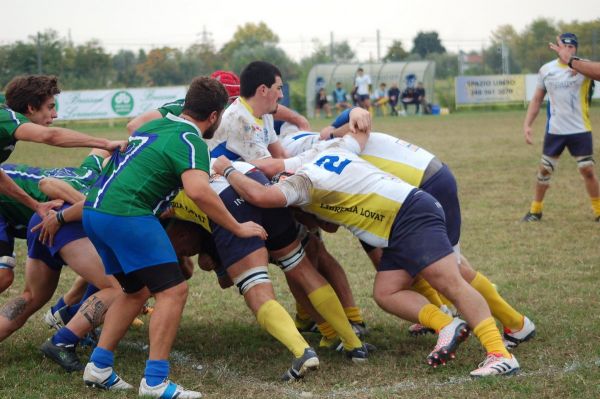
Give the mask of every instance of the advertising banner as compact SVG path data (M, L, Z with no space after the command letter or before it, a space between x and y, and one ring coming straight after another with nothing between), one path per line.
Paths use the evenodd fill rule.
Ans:
M525 77L522 75L491 75L487 76L460 76L455 79L455 96L457 105L489 104L494 103L500 103L521 102L525 100Z
M63 91L56 97L57 103L58 120L106 119L127 117L132 118L146 111L158 108L164 104L179 99L184 98L187 90L186 86L175 86L171 87L141 88L104 90Z

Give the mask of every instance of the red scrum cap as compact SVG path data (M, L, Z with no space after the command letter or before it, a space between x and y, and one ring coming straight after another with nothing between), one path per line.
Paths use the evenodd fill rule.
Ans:
M236 98L240 95L240 80L238 76L234 72L228 71L217 70L210 75L210 77L215 79L222 83L227 91L229 95L231 101Z

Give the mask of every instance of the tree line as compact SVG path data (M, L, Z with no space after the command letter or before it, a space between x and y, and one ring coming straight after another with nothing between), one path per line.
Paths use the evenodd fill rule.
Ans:
M218 69L232 70L239 73L245 64L257 59L267 60L279 66L286 80L292 83L294 97L303 97L304 82L312 66L318 63L338 63L366 61L357 59L356 55L346 40L327 44L315 40L313 53L296 63L279 46L279 37L264 22L256 24L248 23L238 27L232 38L219 49L208 39L202 40L183 50L171 47L156 48L149 51L120 50L115 54L108 54L99 40L93 40L81 45L75 45L67 39L60 37L56 31L49 30L30 36L28 40L0 46L0 87L4 87L9 80L16 75L41 73L59 75L62 89L78 89L178 85L186 84L195 76L210 73ZM478 62L463 65L463 73L472 75L502 73L502 45L508 50L508 65L511 73L535 73L541 65L553 57L546 47L559 33L567 31L577 33L579 40L579 52L581 56L597 60L600 56L600 19L584 22L556 22L550 19L538 18L518 33L511 25L504 25L491 32L491 43L479 51L471 51L471 55L479 55ZM401 40L393 40L382 61L397 61L432 60L436 62L436 79L443 79L458 76L460 59L466 55L446 51L436 31L416 33L410 50L406 50ZM301 98L293 98L293 105L304 107Z

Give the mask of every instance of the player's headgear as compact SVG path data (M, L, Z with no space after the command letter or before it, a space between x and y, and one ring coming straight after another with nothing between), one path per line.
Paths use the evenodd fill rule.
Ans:
M229 95L229 99L233 100L240 95L240 80L238 76L234 72L228 71L217 70L210 75L210 77L215 79L222 83L227 91Z
M577 49L578 45L578 40L576 35L572 33L568 32L564 32L566 33L561 34L559 38L560 38L561 42L565 44L569 44L574 45Z

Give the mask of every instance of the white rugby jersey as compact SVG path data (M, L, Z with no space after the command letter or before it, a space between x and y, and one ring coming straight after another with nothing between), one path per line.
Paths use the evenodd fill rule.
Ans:
M422 181L425 170L435 156L431 153L415 145L384 133L372 132L364 149L359 156L386 172L391 174L418 188ZM281 143L291 156L296 156L304 152L306 153L299 158L308 160L318 153L339 140L339 139L320 141L318 133L304 132L300 132L286 136Z
M357 141L348 135L331 145L298 170L296 177L291 177L278 184L286 198L288 206L295 205L302 206L303 210L313 214L324 220L344 226L360 239L374 247L387 247L392 225L403 203L414 187L395 177L382 171L358 156L360 149ZM307 179L311 183L305 186L294 184L293 179Z
M171 202L171 207L173 208L175 218L186 221L198 224L199 225L209 232L211 232L209 220L206 214L196 205L194 201L189 198L182 189ZM230 185L224 177L217 174L210 175L209 181L211 189L219 196ZM244 162L233 162L233 166L239 171L245 174L256 168L254 165ZM216 161L213 158L211 162Z
M543 65L539 70L537 88L545 90L548 96L548 115L547 133L562 135L588 132L592 129L589 117L589 96L592 80L579 73L575 73L566 65L557 59Z
M241 97L239 97L224 111L221 122L213 138L209 144L211 151L220 144L226 142L226 149L239 155L241 159L248 161L270 157L272 157L268 149L268 145L278 141L274 126L274 120L272 115L268 114L263 115L261 119L254 117L250 105Z

